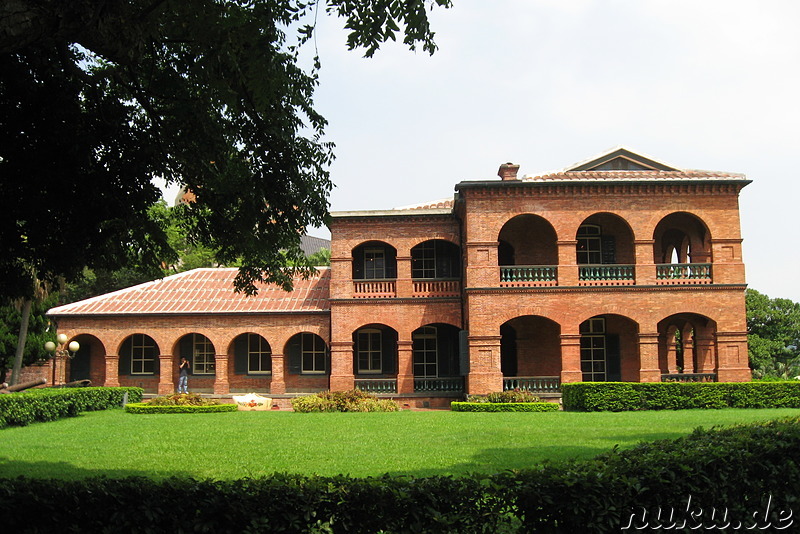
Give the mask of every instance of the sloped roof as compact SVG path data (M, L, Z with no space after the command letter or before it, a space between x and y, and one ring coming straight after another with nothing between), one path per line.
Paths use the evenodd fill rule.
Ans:
M331 249L331 241L327 239L305 235L301 235L301 239L300 248L307 257L318 252L322 249Z
M258 295L249 297L233 290L233 281L239 269L233 268L201 268L173 275L157 280L51 309L47 314L53 316L164 314L168 315L197 314L317 312L324 312L330 310L329 299L330 271L328 267L318 268L317 274L306 280L295 278L293 291L287 292L274 285L257 284Z

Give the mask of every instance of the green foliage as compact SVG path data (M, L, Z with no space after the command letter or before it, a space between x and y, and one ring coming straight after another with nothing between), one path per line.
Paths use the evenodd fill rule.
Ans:
M87 388L47 388L17 393L0 395L0 429L9 426L23 426L36 422L52 421L64 417L74 416L84 411L104 410L109 408L120 407L127 392L129 401L136 402L141 400L143 392L142 388L128 387L117 388L89 387Z
M493 392L486 395L467 395L467 402L474 403L535 403L541 401L540 397L528 390L514 389L498 392Z
M638 410L717 409L729 407L738 408L759 408L800 407L800 381L775 381L770 382L718 383L685 383L675 382L653 383L639 383L587 382L562 384L562 400L565 411L623 411Z
M499 402L451 402L451 410L459 412L550 412L559 411L560 407L557 403L524 401L526 402Z
M216 399L205 398L196 393L176 393L154 398L148 401L147 404L153 406L202 406L217 405L221 403Z
M354 478L341 475L331 477L278 474L229 482L175 478L158 481L134 477L122 479L94 478L78 481L39 480L22 477L0 480L3 503L9 509L37 509L37 514L9 514L3 525L11 531L103 531L112 516L115 530L190 532L330 532L369 533L389 531L398 533L425 532L619 532L644 510L655 515L659 508L678 512L725 508L727 520L748 525L772 503L761 524L786 525L779 516L797 505L800 488L800 463L790 460L800 456L800 420L792 418L725 429L699 429L684 438L646 443L626 451L612 451L589 461L545 464L536 468L490 475L416 477L384 475L380 477ZM708 511L702 518L710 524L715 524ZM691 522L694 518L687 512L681 517Z
M57 295L51 295L41 301L33 300L29 321L27 338L23 355L23 365L27 366L48 359L49 355L44 349L44 343L48 341L55 341L55 332L45 314L47 310L56 303ZM6 382L6 375L12 367L19 338L19 331L21 323L20 307L10 304L0 306L0 382Z
M255 281L274 282L289 288L294 274L311 274L300 248L300 234L307 226L322 226L327 219L333 144L324 140L325 119L313 107L320 66L317 57L306 70L300 45L312 37L320 6L316 0L201 0L194 2L159 2L132 0L123 2L14 2L8 16L0 17L0 110L0 189L15 199L4 208L0 237L5 252L0 259L0 295L29 296L32 277L46 282L75 279L85 266L112 271L132 264L158 278L163 262L174 256L163 221L148 211L161 195L151 178L157 175L192 192L194 200L176 212L189 243L214 251L215 261L229 265L241 261L236 288L255 293ZM368 56L401 33L408 47L435 50L428 19L429 5L450 6L450 0L368 1L327 0L324 11L346 19L349 48L364 48Z
M237 405L233 404L152 404L152 401L147 403L129 403L125 405L125 412L132 414L177 414L200 413L215 413L234 412L238 410Z
M760 377L774 375L778 364L782 363L790 367L788 374L794 373L793 377L800 374L800 365L797 360L800 356L800 304L787 299L777 298L773 299L752 289L748 289L746 293L748 340L748 349L751 367L759 372Z
M379 399L375 396L357 389L346 391L326 391L315 394L298 397L292 400L293 411L301 413L318 412L396 412L400 409L397 403L389 399Z

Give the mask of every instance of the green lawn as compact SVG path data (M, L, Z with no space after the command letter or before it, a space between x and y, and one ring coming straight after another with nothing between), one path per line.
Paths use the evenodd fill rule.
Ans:
M311 474L367 476L387 473L423 476L497 471L530 466L547 459L590 458L617 445L625 449L639 442L681 436L700 426L728 425L800 414L800 410L786 409L752 410L728 409L615 413L457 413L446 411L374 413L299 414L288 412L240 412L217 414L161 415L131 415L119 410L86 413L74 418L0 430L0 477L30 476L72 479L96 475L120 476L137 475L159 478L175 475L199 478L232 479L284 472Z

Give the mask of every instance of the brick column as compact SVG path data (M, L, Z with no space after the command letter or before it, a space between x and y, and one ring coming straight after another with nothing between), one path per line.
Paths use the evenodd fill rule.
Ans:
M157 390L159 395L168 395L176 391L175 374L175 360L172 354L161 354L159 357L159 381Z
M343 341L341 342L331 342L330 346L331 354L331 372L329 380L329 386L331 391L342 391L354 389L353 360L353 341Z
M120 387L119 376L119 356L107 354L105 358L106 375L104 386L109 387Z
M682 332L683 360L682 364L683 366L682 373L695 373L695 358L694 337L692 334L692 327L688 325Z
M399 256L396 258L397 264L396 297L401 298L407 298L412 296L413 290L413 283L411 277L411 257Z
M230 393L230 387L228 375L228 354L215 354L215 371L214 394L221 395L226 395Z
M656 267L653 258L653 254L654 240L634 240L636 265L635 268L636 285L654 285L656 282Z
M668 373L673 374L678 373L678 358L677 345L674 334L668 338L667 345L667 365Z
M716 332L717 360L717 379L721 382L732 382L747 381L751 380L751 371L748 363L747 340L747 332Z
M467 393L474 394L486 394L503 390L503 378L500 366L500 344L501 336L469 336L470 373L467 377Z
M558 285L561 286L571 287L578 286L578 267L576 263L576 254L577 240L571 240L569 241L557 241L558 253Z
M277 354L273 353L271 357L272 369L272 375L270 387L270 394L282 394L286 393L285 372L285 356L282 354Z
M661 373L658 364L658 341L659 337L658 333L639 333L639 355L640 359L639 382L661 382Z
M694 343L696 358L696 362L697 366L696 371L698 373L712 373L716 365L714 354L714 339L710 336L695 336Z
M397 344L398 350L397 392L403 394L414 392L413 356L413 341L398 340Z
M561 334L561 372L560 381L563 383L578 382L582 381L581 359L580 350L580 334Z

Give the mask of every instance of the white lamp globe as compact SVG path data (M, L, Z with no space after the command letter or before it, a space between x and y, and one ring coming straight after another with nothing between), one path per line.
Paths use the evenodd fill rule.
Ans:
M57 335L57 340L59 344L63 344L67 342L68 338L67 335L62 333Z
M71 341L68 346L68 350L71 352L76 352L79 350L80 346L78 342L76 341Z
M56 348L56 344L51 341L49 341L45 343L44 347L47 352L54 352Z

